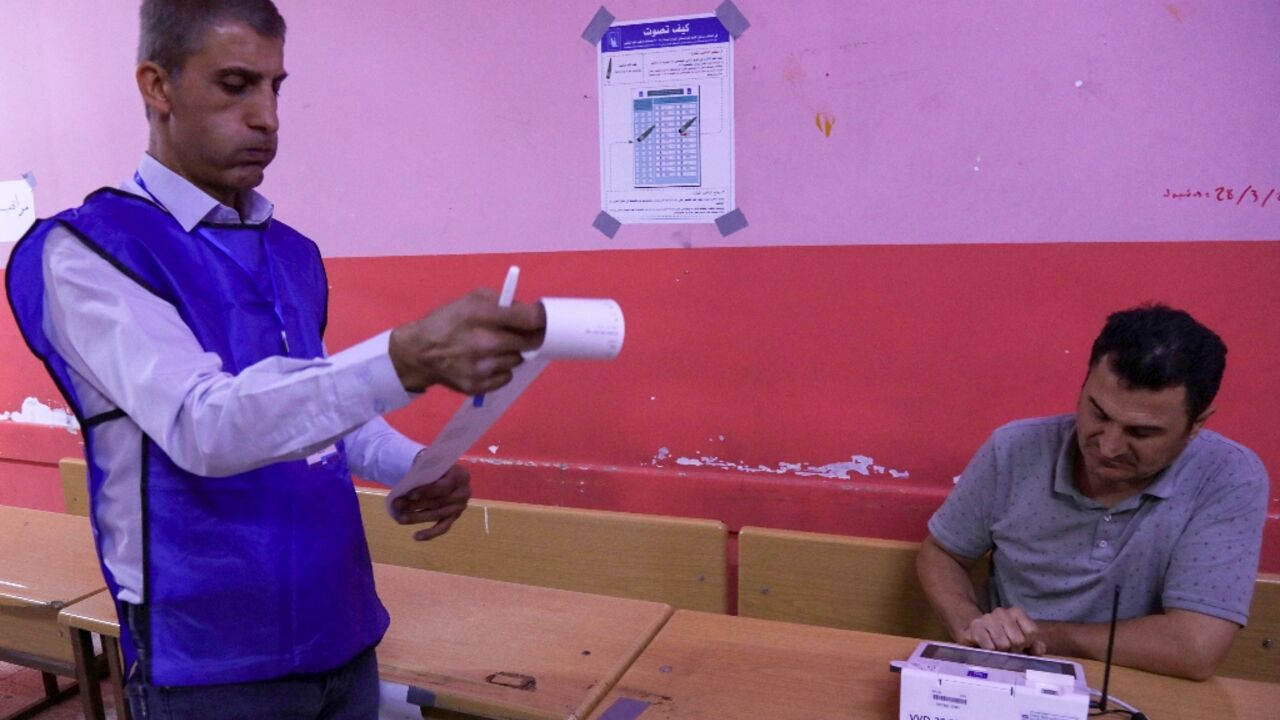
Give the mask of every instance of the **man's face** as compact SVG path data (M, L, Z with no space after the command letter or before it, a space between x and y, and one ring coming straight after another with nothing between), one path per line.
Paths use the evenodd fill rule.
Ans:
M265 168L274 158L277 146L278 117L277 106L279 88L286 75L283 66L283 40L264 37L242 23L224 23L207 30L201 50L188 58L176 78L170 77L167 82L170 105L165 121L167 131L164 135L168 158L161 158L177 166L172 168L214 197L231 206L239 192L258 186L263 181Z
M1104 356L1090 372L1082 389L1077 410L1077 438L1085 476L1092 490L1103 492L1147 481L1174 461L1201 427L1211 411L1207 411L1194 423L1188 426L1185 385L1155 391L1128 386L1112 369L1109 356Z

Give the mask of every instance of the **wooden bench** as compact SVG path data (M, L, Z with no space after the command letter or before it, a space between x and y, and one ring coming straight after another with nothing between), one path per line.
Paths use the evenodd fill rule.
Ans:
M725 613L727 606L726 529L723 522L543 506L475 499L446 535L424 543L413 540L413 528L396 524L385 511L385 491L360 488L358 494L371 553L375 562L575 591L660 602L679 608Z
M917 638L950 640L925 597L916 578L915 561L919 543L750 527L744 527L739 534L739 567L738 614L746 616Z
M1227 657L1217 670L1218 675L1276 683L1280 683L1280 574L1260 574L1252 599L1249 624L1238 632Z
M724 612L725 565L723 524L713 522L533 506L476 500L448 535L427 543L413 542L410 529L395 524L384 512L384 491L359 489L361 510L375 561L518 582L666 602L677 608ZM739 615L932 639L948 638L920 590L915 572L917 543L748 527L739 534ZM1249 625L1239 632L1218 675L1280 683L1280 575L1261 574L1255 587ZM86 464L77 458L59 462L68 513L87 515ZM977 564L975 582L982 582L986 563Z
M667 603L677 608L725 613L727 606L727 532L723 522L552 507L476 499L446 535L428 542L415 542L412 528L396 524L385 511L385 490L359 488L357 492L372 557L376 562L570 590ZM59 462L67 513L88 515L85 461L67 458Z
M59 471L66 513L87 517L89 513L87 478L87 465L83 459L71 458L64 458L59 461Z
M946 640L950 639L921 591L914 566L919 543L747 527L739 534L739 611L740 615L920 638ZM1229 654L1216 673L1221 676L1280 683L1280 575L1260 575L1255 588L1249 624L1237 634ZM979 587L985 580L986 562L976 563L973 580Z
M727 608L727 532L722 522L550 507L476 499L446 535L423 544L412 539L413 528L397 525L385 511L386 490L359 488L357 493L373 560L377 562L548 587L662 602L678 608L724 613ZM83 460L67 458L59 462L67 513L88 515L86 466Z

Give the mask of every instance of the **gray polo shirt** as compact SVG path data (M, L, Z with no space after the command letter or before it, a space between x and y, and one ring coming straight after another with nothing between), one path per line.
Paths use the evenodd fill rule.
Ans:
M1125 620L1179 607L1245 625L1257 572L1270 483L1262 463L1252 451L1211 431L1202 430L1172 465L1162 471L1145 491L1108 509L1081 494L1073 484L1075 417L1064 416L1016 421L997 429L968 464L957 485L927 525L938 544L959 556L975 559L994 549L986 607L1022 607L1033 619L1078 622L1108 622L1115 585L1122 586L1119 617Z

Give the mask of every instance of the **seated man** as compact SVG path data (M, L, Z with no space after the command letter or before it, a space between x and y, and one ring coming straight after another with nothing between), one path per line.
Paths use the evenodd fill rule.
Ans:
M1269 485L1261 460L1247 448L1204 428L1224 371L1226 348L1221 339L1185 312L1158 305L1112 313L1093 347L1075 415L1016 421L996 430L967 466L956 487L930 521L916 567L926 595L955 641L988 649L1104 659L1115 589L1120 588L1114 662L1154 672L1197 679L1211 677L1247 616L1257 572ZM967 568L990 550L993 558L986 598L979 600Z

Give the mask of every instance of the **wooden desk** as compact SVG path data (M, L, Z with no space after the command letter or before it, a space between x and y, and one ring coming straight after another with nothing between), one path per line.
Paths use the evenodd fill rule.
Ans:
M590 717L594 720L725 720L733 718L766 717L777 720L804 719L897 720L899 676L889 671L889 661L907 658L919 642L915 639L688 611L677 611ZM1136 706L1154 720L1271 720L1280 706L1280 685L1220 677L1201 684L1122 668L1113 668L1110 693ZM1101 686L1102 663L1083 662L1091 687Z
M77 678L87 718L103 717L102 700L97 683L86 680L93 663L92 647L73 647L68 630L57 623L58 613L64 606L106 589L95 551L89 521L81 517L4 506L0 507L0 584L0 659L40 670L43 674L46 698L10 717L26 717L76 692L77 685L59 691L55 674L71 675Z
M76 647L92 647L92 633L100 637L108 671L109 682L118 720L130 720L130 713L124 691L124 677L119 643L120 629L115 604L110 592L104 590L63 608L58 614L58 621L72 633L72 640Z
M530 720L583 718L591 711L671 615L671 607L660 603L594 595L386 565L374 565L379 594L391 615L392 625L377 651L381 678L421 688L434 696L434 710L424 710L424 717L478 716Z

